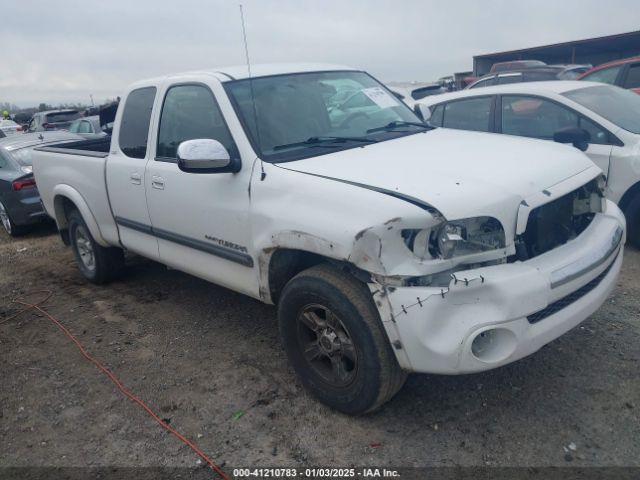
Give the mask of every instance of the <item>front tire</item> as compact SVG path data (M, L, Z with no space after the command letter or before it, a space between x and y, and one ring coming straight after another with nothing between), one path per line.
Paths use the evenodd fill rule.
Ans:
M282 343L291 363L304 386L321 401L329 406L347 414L358 415L373 411L393 397L405 382L406 375L397 362L368 288L349 274L329 265L318 265L300 273L285 286L279 302L279 324Z
M625 209L624 212L627 224L627 235L629 243L639 250L640 248L640 195L636 195Z
M77 210L73 210L69 215L68 221L70 242L77 263L80 271L85 278L91 282L97 284L104 284L116 278L122 270L124 265L124 254L122 249L110 247L106 248L96 243L81 215Z

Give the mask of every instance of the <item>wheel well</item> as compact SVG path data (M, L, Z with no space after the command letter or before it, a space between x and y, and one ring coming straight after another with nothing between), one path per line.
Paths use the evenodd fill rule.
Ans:
M624 211L634 198L638 195L640 195L640 182L633 185L625 192L620 201L619 204L620 209L624 212Z
M59 194L54 200L55 218L60 235L65 245L70 245L70 242L68 228L68 219L70 212L77 209L76 205L68 198Z
M269 273L268 277L271 299L275 305L277 304L279 296L286 283L299 273L306 269L321 263L329 261L329 259L320 255L306 251L290 249L277 249L271 256L269 263Z
M352 274L357 279L365 283L370 282L370 275L366 272L345 261L342 261L307 251L294 249L278 249L270 256L268 275L269 292L273 303L277 305L280 294L287 283L300 272L316 265L324 263L329 263Z

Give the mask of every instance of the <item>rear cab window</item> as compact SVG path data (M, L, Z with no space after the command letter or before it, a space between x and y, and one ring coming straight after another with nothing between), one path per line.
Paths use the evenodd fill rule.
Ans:
M130 92L125 103L119 131L119 146L123 153L128 157L142 159L146 157L148 139L151 115L156 94L156 87L143 87Z

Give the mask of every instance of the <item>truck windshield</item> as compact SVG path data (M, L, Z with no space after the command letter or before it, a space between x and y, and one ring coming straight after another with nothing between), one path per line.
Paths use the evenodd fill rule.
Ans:
M577 89L566 92L564 96L589 109L613 123L626 130L636 134L640 134L640 95L621 88L607 85L602 85Z
M364 146L381 141L422 132L428 129L413 112L382 85L366 73L354 71L336 71L290 74L232 81L225 84L225 88L257 153L265 160L275 162L290 161L340 150Z

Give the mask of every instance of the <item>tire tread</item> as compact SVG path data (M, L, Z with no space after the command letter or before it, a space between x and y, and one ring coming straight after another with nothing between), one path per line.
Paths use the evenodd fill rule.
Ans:
M381 368L379 382L380 388L376 400L360 414L370 413L376 410L393 397L403 385L407 377L407 372L401 369L396 359L389 340L387 336L369 290L366 285L347 272L339 269L329 264L319 264L300 273L290 281L287 286L296 280L305 277L326 282L339 290L353 305L369 328L378 347L378 354ZM286 286L281 298L285 298Z
M72 224L75 223L84 226L93 244L96 266L95 276L87 276L79 264L79 268L86 279L93 283L98 285L107 283L113 280L119 276L124 266L124 253L122 249L115 247L103 247L95 242L87 226L78 210L75 209L70 212L68 217L70 237L72 236ZM72 247L76 256L76 261L80 262L75 251L75 246L72 239Z

